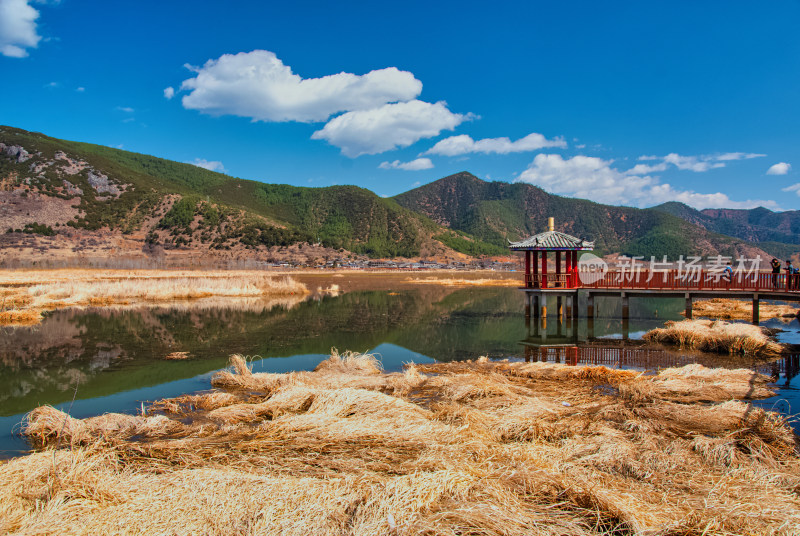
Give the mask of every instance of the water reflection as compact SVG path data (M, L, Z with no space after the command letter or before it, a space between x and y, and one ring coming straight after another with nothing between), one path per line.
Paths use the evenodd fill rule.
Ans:
M533 325L525 319L522 293L512 288L454 288L428 286L410 289L400 288L394 292L365 290L347 292L339 296L318 295L312 299L271 301L247 299L235 302L202 301L170 307L68 310L51 312L39 327L4 329L0 335L0 453L24 449L24 444L10 432L26 412L44 403L68 409L77 385L77 395L71 413L79 418L110 411L133 412L143 402L209 388L212 372L224 367L231 353L260 357L254 363L254 370L277 372L312 369L334 349L377 352L388 370L396 370L409 361L472 359L485 355L491 358L521 358L649 369L699 362L711 366L743 366L743 361L682 352L637 347L629 341L670 319L681 319L682 300L631 299L629 323L622 323L620 301L613 298L595 298L596 320L587 323L586 318L557 320L554 315ZM782 384L790 387L799 367L796 358L773 366ZM173 352L188 352L189 360L172 361L163 358Z

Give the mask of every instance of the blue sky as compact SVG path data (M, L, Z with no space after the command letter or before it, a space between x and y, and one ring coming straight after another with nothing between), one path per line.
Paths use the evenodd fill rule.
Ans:
M525 181L562 195L641 207L676 199L698 207L800 209L800 42L797 38L800 2L467 2L204 2L0 0L0 123L63 138L96 143L219 169L241 178L306 186L355 184L389 196L463 170L488 180Z

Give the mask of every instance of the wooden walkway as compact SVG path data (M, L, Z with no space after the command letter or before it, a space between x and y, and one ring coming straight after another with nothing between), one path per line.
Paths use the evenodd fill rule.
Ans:
M800 275L775 274L762 272L747 274L735 274L728 280L718 271L711 272L701 269L689 271L672 269L660 271L640 270L616 270L607 272L590 283L582 282L575 272L567 275L549 276L545 279L540 276L526 277L525 286L520 289L527 293L526 314L533 310L534 317L547 316L548 297L555 300L549 304L556 307L560 316L565 306L572 316L579 316L577 295L580 291L588 297L587 315L591 318L594 313L593 297L598 296L619 296L622 301L623 319L628 317L628 299L638 297L682 298L686 300L685 314L687 318L692 318L692 300L699 298L724 298L747 299L752 301L752 322L759 323L759 303L761 299L800 302Z

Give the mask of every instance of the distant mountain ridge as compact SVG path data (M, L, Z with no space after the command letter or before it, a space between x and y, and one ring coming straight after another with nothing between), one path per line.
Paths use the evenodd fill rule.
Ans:
M781 257L793 248L787 241L797 238L794 216L750 211L726 211L711 215L674 203L647 210L604 205L585 200L560 197L528 184L484 181L467 172L451 175L392 198L382 198L367 189L351 186L308 188L239 179L179 162L91 144L61 140L11 127L0 126L0 261L23 258L51 261L73 257L112 258L181 258L184 264L204 255L224 259L293 260L317 263L356 256L426 258L462 260L485 255L509 255L506 243L544 230L547 217L555 217L558 230L595 241L599 252L649 256L754 254L763 246ZM747 219L749 232L738 238L720 234L725 225L738 226Z
M400 205L423 214L438 223L469 234L478 239L502 246L507 239L516 240L544 230L548 217L555 217L557 230L595 241L596 248L603 253L619 252L631 255L667 255L671 258L692 254L711 255L720 254L732 256L755 253L763 242L777 254L785 254L793 248L791 235L774 234L765 239L750 240L745 236L731 237L709 224L714 218L684 205L644 209L605 205L585 200L556 196L528 183L486 182L467 172L460 172L394 197Z
M682 203L670 202L654 207L652 209L672 214L712 231L754 242L782 242L792 244L800 244L800 211L774 212L763 207L759 207L752 209L711 209L697 210Z

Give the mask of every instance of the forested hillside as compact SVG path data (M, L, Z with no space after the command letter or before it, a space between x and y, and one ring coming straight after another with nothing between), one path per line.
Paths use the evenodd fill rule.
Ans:
M240 179L187 164L92 144L55 139L42 134L0 126L0 250L6 257L25 255L49 260L69 256L161 255L212 256L232 258L282 259L287 257L329 259L355 256L457 259L508 254L507 240L517 240L544 230L548 217L555 217L557 229L595 242L598 253L655 256L756 254L763 248L782 257L792 252L791 242L800 236L794 213L773 213L767 210L700 212L680 204L668 204L648 210L604 205L584 200L555 196L527 183L486 182L466 172L443 178L387 200L356 186L309 188Z

